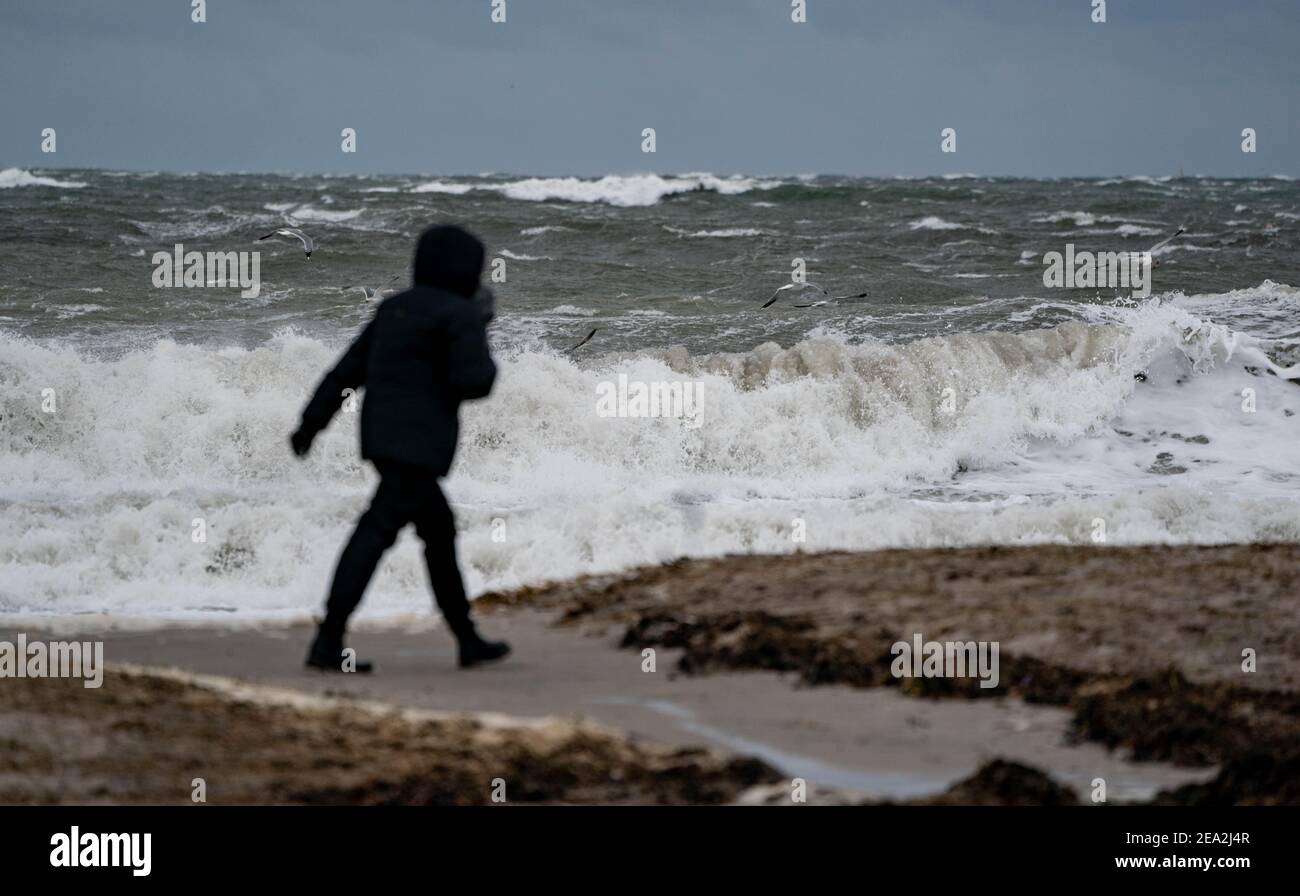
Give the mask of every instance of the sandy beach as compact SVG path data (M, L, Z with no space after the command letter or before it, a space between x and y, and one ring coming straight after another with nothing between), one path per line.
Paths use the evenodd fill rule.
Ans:
M688 561L479 597L484 628L512 640L517 654L499 667L456 671L451 639L432 621L420 631L360 630L351 642L379 668L370 676L323 676L300 669L305 627L201 627L105 631L75 618L23 629L29 637L103 639L109 668L102 689L86 689L76 680L8 679L0 689L0 802L189 802L193 778L205 779L209 803L493 803L511 803L789 803L801 778L810 803L1089 803L1094 779L1105 779L1108 803L1294 803L1300 800L1300 605L1296 585L1300 546L1205 547L1011 547L738 557ZM916 635L933 640L998 641L1002 674L997 688L980 688L974 678L898 678L890 673L890 644ZM1256 672L1243 672L1242 650L1255 650Z

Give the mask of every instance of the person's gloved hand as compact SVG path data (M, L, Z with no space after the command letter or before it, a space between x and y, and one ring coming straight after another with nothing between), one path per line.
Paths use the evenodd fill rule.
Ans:
M312 441L312 436L305 434L300 427L290 437L290 443L294 454L300 458L305 458L310 449Z
M495 297L491 289L486 286L480 286L473 297L473 301L479 307L482 321L485 326L492 322L495 315Z

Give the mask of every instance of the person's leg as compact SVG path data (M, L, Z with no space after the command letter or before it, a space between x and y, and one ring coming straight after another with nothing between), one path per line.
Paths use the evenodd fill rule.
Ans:
M501 658L509 652L509 647L503 642L486 641L480 637L473 624L455 549L456 528L453 514L435 477L431 477L422 491L424 498L415 519L417 533L424 542L427 567L436 602L448 627L458 640L460 665L469 666L479 662Z
M454 516L436 479L431 477L423 486L424 498L415 522L417 533L424 543L424 551L431 586L438 606L450 630L459 636L470 626L470 610L458 564L455 546L456 530Z
M400 530L410 521L415 505L410 479L395 469L381 468L381 480L369 507L362 515L337 564L326 606L326 614L308 661L312 665L333 667L335 654L341 654L348 619L359 603L383 554L395 541Z
M409 522L409 508L403 479L392 475L383 477L367 510L362 514L352 535L339 558L327 602L327 621L343 626L362 598L365 590L384 552L393 545L401 528Z

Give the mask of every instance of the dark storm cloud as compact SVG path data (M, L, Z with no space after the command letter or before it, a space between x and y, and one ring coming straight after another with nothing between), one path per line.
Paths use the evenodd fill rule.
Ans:
M642 171L900 174L962 172L1023 175L1212 173L1224 175L1297 174L1300 4L1264 1L1108 2L1108 23L1092 24L1090 0L892 0L808 0L808 24L791 24L789 0L668 0L508 0L508 24L490 23L490 0L375 0L355 3L210 0L207 24L191 23L189 0L10 2L0 12L0 166L236 171L608 173ZM339 147L342 127L357 128L359 153L345 156ZM1257 155L1240 153L1240 131L1248 126L1260 134ZM939 153L939 131L957 128L958 153ZM57 128L58 154L40 153L40 130ZM644 127L657 129L657 154L639 151Z

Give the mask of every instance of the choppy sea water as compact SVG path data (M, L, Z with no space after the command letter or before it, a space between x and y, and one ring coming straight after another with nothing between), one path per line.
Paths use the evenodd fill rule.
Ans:
M291 457L285 441L311 388L375 307L360 290L404 283L415 236L431 222L459 221L479 233L506 271L491 336L502 370L492 398L464 407L462 449L447 488L460 517L462 560L473 592L690 556L745 552L1031 542L1190 543L1300 540L1300 386L1285 377L1300 338L1300 184L1287 179L1135 178L1068 180L633 176L594 178L205 175L3 169L0 187L0 612L227 618L299 617L318 608L337 554L375 479L356 455L356 416L341 414L304 464ZM1151 298L1132 300L1127 289L1046 289L1042 280L1046 251L1142 251L1182 227L1187 230L1158 251ZM261 251L261 294L244 299L232 288L154 288L152 256L179 243L188 251ZM703 395L698 420L599 417L596 390L624 373L631 381L694 381ZM426 611L423 559L407 533L387 559L364 604L370 616ZM787 297L761 309L798 257L831 295L868 294L806 309ZM295 243L255 239L284 222L304 228L318 243L310 261ZM563 353L595 327L597 335L577 353Z

